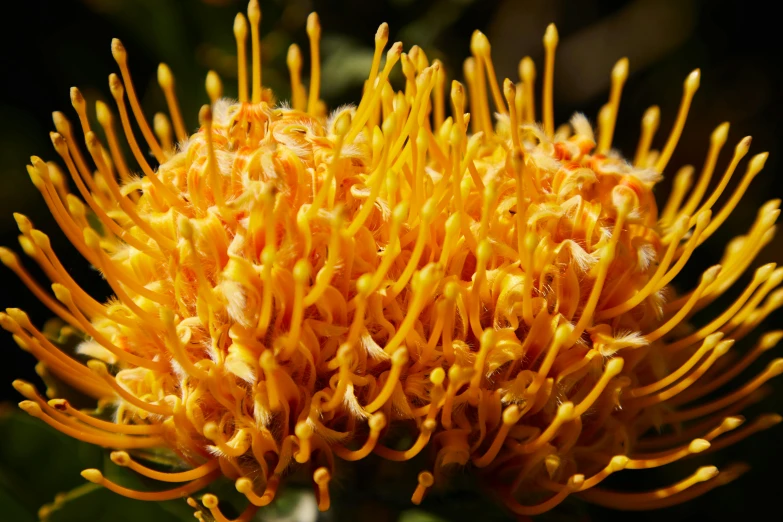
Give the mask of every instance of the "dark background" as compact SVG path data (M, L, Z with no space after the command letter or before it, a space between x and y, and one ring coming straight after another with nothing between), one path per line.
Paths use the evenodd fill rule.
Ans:
M758 176L729 221L699 250L678 283L688 288L703 269L717 262L727 239L746 232L763 201L783 194L783 165L780 158L783 74L780 67L780 23L763 2L710 0L525 0L344 1L263 0L264 81L284 99L288 98L285 52L292 40L307 50L304 21L310 10L318 10L324 31L322 95L330 107L357 99L368 69L375 29L383 20L390 23L392 41L402 40L406 48L419 43L430 58L441 57L450 78L461 78L462 60L468 55L471 32L477 28L489 35L498 76L517 79L517 60L529 53L542 73L542 36L548 22L557 22L560 36L556 69L555 112L559 123L579 109L593 120L607 98L610 68L619 57L629 56L631 74L624 91L615 139L617 147L632 158L642 113L651 104L661 105L662 118L657 147L668 132L679 104L683 81L692 68L701 67L702 79L685 132L667 174L686 163L701 167L712 129L726 119L732 123L729 139L718 172L739 138L753 134L751 153L771 151L765 170ZM149 117L166 106L154 79L158 61L168 62L175 74L186 123L194 129L198 107L207 101L202 82L209 68L222 74L227 96L235 95L232 23L235 12L246 7L244 1L220 0L36 0L14 5L15 13L5 12L0 46L0 243L20 252L12 212L22 212L47 233L76 280L96 296L108 296L106 284L79 257L58 229L24 169L32 153L52 161L56 156L47 135L52 128L51 111L61 110L77 121L68 98L68 87L79 85L88 100L91 113L95 99L110 100L107 75L116 70L109 48L111 37L120 37L128 50L135 83ZM719 464L738 459L748 461L754 469L735 483L683 506L653 513L620 514L592 508L574 519L697 520L774 520L779 503L779 480L783 457L778 444L781 427L760 434L710 458ZM0 401L19 400L9 383L15 377L35 379L33 358L19 350L4 331L0 335ZM24 308L39 326L50 315L9 271L0 266L0 309L10 306ZM783 411L783 384L773 395L751 411ZM764 262L783 260L783 250L778 239L758 257ZM656 189L662 203L670 187L666 180ZM779 313L768 321L767 330L780 321ZM447 497L430 501L432 506L449 501ZM749 375L767 363L768 355ZM657 483L677 481L684 474Z

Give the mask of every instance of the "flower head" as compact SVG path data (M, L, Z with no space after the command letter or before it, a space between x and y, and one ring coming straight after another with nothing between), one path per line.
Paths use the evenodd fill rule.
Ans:
M153 479L180 484L160 491L133 491L110 481L97 469L84 470L84 478L135 499L162 500L192 495L225 474L249 500L242 521L273 500L286 472L298 466L310 468L321 509L329 509L329 481L338 468L373 453L393 461L409 460L429 447L432 456L411 496L415 504L456 465L484 472L512 512L529 516L553 508L570 494L619 509L649 509L679 503L732 479L745 469L704 467L672 486L645 493L614 492L596 486L613 472L657 467L726 445L781 420L769 414L743 428L738 413L783 366L779 358L748 383L713 401L700 400L730 381L783 337L780 331L763 334L755 348L727 366L719 359L783 302L783 269L762 265L737 300L711 320L689 320L733 286L772 237L780 200L764 204L748 233L731 241L722 259L682 295L670 287L696 250L730 216L768 155L754 155L722 208L715 206L750 149L750 138L740 139L716 187L710 188L730 126L721 124L711 136L707 160L696 182L691 166L677 171L670 199L659 213L652 190L667 170L701 77L698 69L688 76L676 121L659 152L651 149L659 118L658 107L647 110L633 163L611 148L628 62L622 58L613 69L610 99L599 114L597 133L583 114L555 129L552 90L557 32L553 24L546 29L541 125L535 122L534 63L527 57L520 64L520 83L496 81L488 38L476 31L464 69L466 83L446 83L447 71L418 48L389 43L386 23L377 30L373 62L360 104L327 114L319 97L319 20L313 13L307 23L311 57L309 90L301 81L302 56L295 44L288 53L292 92L291 105L279 104L262 85L258 2L254 0L234 24L239 60L239 101L224 100L219 77L208 74L199 130L189 137L177 103L173 73L162 63L157 74L172 120L158 113L150 127L139 105L123 45L115 39L111 49L121 71L108 82L117 109L98 101L95 109L105 142L92 129L85 101L76 88L70 93L82 133L56 112L52 142L65 168L33 156L28 172L61 228L86 260L100 270L116 296L102 304L79 287L52 249L47 236L18 214L21 247L51 279L53 296L31 279L14 253L3 248L0 257L60 319L83 338L76 358L64 353L17 308L0 315L0 323L53 377L115 409L111 419L76 409L62 398L43 399L29 383L15 381L25 411L75 438L115 449L111 460ZM169 448L190 469L164 473L142 464L143 449ZM209 493L190 505L224 521L217 497ZM392 449L394 434L406 430L414 436L409 449ZM399 62L405 86L396 92L388 79ZM122 152L122 134L141 172L134 174ZM251 36L250 82L245 50ZM145 140L135 139L134 120Z

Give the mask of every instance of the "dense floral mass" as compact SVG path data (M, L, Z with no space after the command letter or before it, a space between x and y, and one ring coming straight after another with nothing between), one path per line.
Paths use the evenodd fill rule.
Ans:
M703 467L674 485L647 492L611 491L598 485L613 472L657 467L727 445L781 420L769 414L745 425L739 410L758 398L760 386L783 370L780 358L743 386L729 383L783 336L780 330L761 335L754 349L723 365L720 359L783 302L783 268L762 265L736 300L711 319L696 315L738 281L773 235L780 200L765 203L747 234L730 241L721 260L681 295L670 286L694 253L728 218L764 164L767 153L753 155L722 207L716 205L749 151L750 137L739 140L722 174L714 176L730 128L726 122L714 131L700 176L688 165L675 174L671 196L660 212L652 195L677 145L700 78L698 69L687 77L677 119L659 151L651 149L660 116L657 106L646 111L634 161L626 161L611 147L628 61L622 58L613 69L610 98L600 113L596 132L582 114L556 129L553 119L553 71L558 35L553 25L546 30L541 124L536 123L534 63L527 57L520 62L520 82L497 82L487 37L476 31L464 69L465 83L446 83L447 71L418 48L388 43L388 26L378 28L372 65L359 106L340 108L328 116L319 95L319 20L311 13L307 26L311 55L309 89L301 83L302 56L294 44L288 54L292 93L290 104L278 103L262 83L258 2L234 23L238 54L239 101L223 99L220 78L210 72L198 132L188 136L177 102L173 75L163 63L157 73L172 119L157 113L151 128L140 107L123 45L116 39L111 48L121 73L108 78L116 109L98 101L95 110L105 141L98 139L83 97L75 87L70 94L81 129L56 112L51 139L64 167L33 157L27 171L66 236L112 287L115 297L102 304L79 287L51 247L48 236L17 213L22 250L50 277L53 296L30 277L15 254L2 248L1 259L82 341L72 358L17 309L7 309L0 321L17 343L40 361L39 369L102 403L96 412L81 411L62 398L44 399L29 382L15 381L25 411L74 438L114 449L111 460L150 478L178 485L155 491L131 491L90 468L82 476L122 495L148 501L192 496L222 475L230 478L249 503L240 521L272 501L286 474L297 467L311 470L320 509L330 508L329 483L338 468L373 453L391 461L405 461L426 450L430 457L411 490L415 504L456 465L484 475L513 513L530 516L551 509L570 495L618 509L652 509L682 502L737 477L745 467ZM167 472L143 463L146 452L160 446L177 453L183 468ZM188 500L200 519L226 520L214 494ZM388 79L399 62L406 84L396 91ZM141 173L134 173L120 140L125 140ZM411 446L400 448L400 433L409 433ZM250 80L245 48L251 38ZM144 139L137 142L133 119Z

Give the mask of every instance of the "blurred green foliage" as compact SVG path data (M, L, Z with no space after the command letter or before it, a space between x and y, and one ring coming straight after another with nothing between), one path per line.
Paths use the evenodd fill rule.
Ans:
M37 420L8 406L0 415L0 431L3 435L3 443L0 447L0 504L3 520L22 522L38 520L39 509L47 504L52 506L49 515L42 518L51 522L83 522L87 520L115 520L119 522L135 522L142 520L169 522L191 519L192 513L187 506L179 502L151 503L138 502L122 497L94 484L86 483L79 473L86 468L103 468L108 457L101 448L66 437ZM111 478L131 486L134 476L116 466L106 467L117 471Z

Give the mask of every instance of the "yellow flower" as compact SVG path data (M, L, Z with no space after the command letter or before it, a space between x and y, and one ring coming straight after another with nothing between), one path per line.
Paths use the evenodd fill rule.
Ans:
M660 151L650 150L660 114L656 106L647 111L633 164L610 148L628 62L620 59L612 72L611 96L599 115L597 133L580 113L556 130L553 119L553 70L558 36L553 24L544 35L543 124L535 124L534 65L528 57L520 63L521 82L497 81L486 36L476 31L464 69L467 87L453 80L449 95L452 116L446 118L446 71L419 48L392 44L380 66L389 35L386 23L376 33L374 58L361 102L327 116L319 95L319 19L308 17L311 64L309 91L301 82L301 51L292 45L288 57L293 95L290 105L276 104L272 93L262 88L258 2L235 21L239 69L239 101L223 100L218 75L209 73L206 86L211 102L200 111L201 129L189 137L182 121L171 71L162 63L157 74L172 120L158 113L151 129L139 105L123 45L116 39L111 48L122 74L109 79L119 118L101 101L95 109L106 140L102 143L90 125L86 103L77 88L70 92L84 138L57 112L52 142L66 169L33 156L28 173L65 234L89 263L100 269L116 296L101 304L75 284L43 233L18 214L21 247L51 279L54 298L31 278L11 251L2 249L0 257L63 322L83 334L79 360L65 354L17 308L0 315L0 324L55 377L116 410L111 420L75 408L59 397L46 401L29 383L15 381L25 411L74 438L115 449L112 460L145 476L180 485L157 491L134 491L114 483L92 468L83 477L133 499L162 500L190 496L224 474L250 502L241 521L272 501L284 475L297 465L310 468L322 510L329 508L329 482L338 467L371 454L402 462L430 447L432 457L411 497L418 504L434 482L447 482L450 467L466 466L482 472L515 514L532 515L551 509L573 493L591 502L620 509L652 509L682 502L737 477L744 467L703 467L671 487L639 493L609 491L595 486L619 470L653 468L732 443L781 420L769 414L740 429L739 413L767 380L783 371L783 360L776 359L754 379L713 401L700 400L730 381L783 336L771 331L729 367L718 360L783 302L783 268L761 266L737 300L712 320L688 321L730 288L772 237L780 200L765 203L747 234L730 241L720 264L708 269L691 290L677 296L670 286L699 246L730 216L768 155L752 156L734 191L719 210L716 205L750 146L750 137L740 140L717 186L709 190L729 124L717 127L700 177L688 166L677 172L671 197L659 214L653 193L676 147L700 78L698 69L687 77L677 119ZM167 446L191 469L163 473L142 465L144 449ZM190 505L223 521L217 498L209 493ZM392 449L391 427L414 436L410 449ZM134 175L122 153L119 126L143 176ZM405 87L395 92L388 77L400 61ZM245 51L248 30L252 45L249 82ZM137 143L127 104L145 141ZM70 193L68 175L82 197Z

